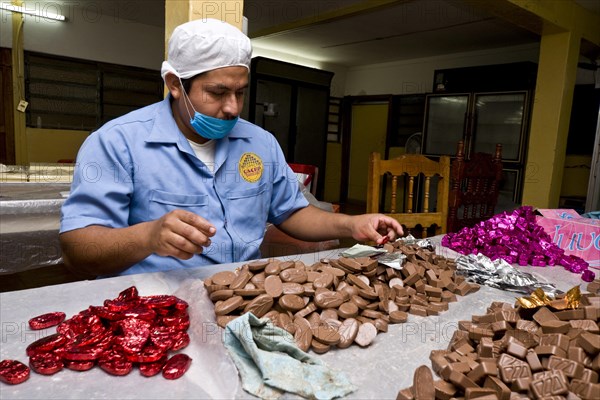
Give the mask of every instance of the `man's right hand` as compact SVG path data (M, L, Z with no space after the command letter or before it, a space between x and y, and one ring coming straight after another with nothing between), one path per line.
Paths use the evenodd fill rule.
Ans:
M210 238L215 235L216 229L211 223L198 215L185 210L173 210L157 220L150 222L151 228L149 234L149 242L151 251L161 256L170 256L186 260L192 258L194 254L199 254L203 252L203 248L210 246L211 242Z

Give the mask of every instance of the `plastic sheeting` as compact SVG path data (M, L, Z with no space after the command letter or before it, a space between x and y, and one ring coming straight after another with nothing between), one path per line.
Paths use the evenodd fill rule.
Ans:
M69 190L71 184L43 183L0 183L0 274L9 274L57 264L62 261L58 236L60 220L60 209Z
M189 302L191 323L190 329L191 345L181 351L193 358L190 370L179 380L168 381L159 376L145 378L135 371L124 377L110 376L98 368L85 372L65 370L51 376L44 376L33 373L28 381L16 386L0 385L0 399L81 399L98 398L159 399L254 398L242 390L237 372L221 341L223 331L216 326L213 305L206 293L201 280L221 270L232 270L241 265L237 263L149 274L131 275L100 280L76 282L67 284L0 294L0 320L1 334L0 359L17 359L26 363L25 348L34 341L55 331L51 329L36 332L28 329L27 322L31 317L48 312L63 311L69 317L91 305L101 304L105 298L112 298L131 285L136 285L141 295L174 294ZM364 348L354 345L346 349L334 349L318 357L331 367L346 373L357 390L346 397L357 399L395 399L398 391L411 385L414 371L420 364L430 365L429 355L432 350L446 348L460 320L470 320L472 315L483 315L492 301L504 301L514 305L516 294L488 287L483 285L479 291L450 304L449 310L437 316L423 317L411 315L406 323L390 325L387 333L380 333L369 347ZM517 267L526 272L540 275L540 279L555 283L563 292L580 283L580 277L561 268ZM322 258L339 257L340 249L331 251L281 258L287 260L300 260L310 265ZM455 258L456 253L437 245L436 253Z

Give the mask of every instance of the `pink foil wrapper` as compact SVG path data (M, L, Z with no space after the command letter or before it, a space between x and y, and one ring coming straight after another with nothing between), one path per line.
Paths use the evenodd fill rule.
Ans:
M442 240L442 245L465 255L481 253L493 260L500 258L511 264L528 265L543 267L550 265L561 265L570 272L577 273L583 273L582 280L594 279L595 274L588 269L589 264L584 260L576 256L566 255L563 250L553 243L551 237L537 223L533 208L529 206L523 206L509 213L505 212L497 215L470 228L464 228L458 232L445 235Z

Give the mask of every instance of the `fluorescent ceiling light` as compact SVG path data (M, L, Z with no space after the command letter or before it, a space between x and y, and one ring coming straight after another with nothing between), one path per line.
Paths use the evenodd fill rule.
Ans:
M41 10L36 8L35 10L27 9L23 7L5 3L0 3L0 9L2 9L13 12L24 14L37 16L42 18L55 20L60 21L66 21L66 16L58 14L48 10Z

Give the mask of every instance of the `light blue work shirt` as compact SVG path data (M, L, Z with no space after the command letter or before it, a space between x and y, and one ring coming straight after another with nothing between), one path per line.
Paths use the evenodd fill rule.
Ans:
M120 274L130 274L242 261L260 258L259 248L264 236L266 223L280 224L294 212L309 204L299 190L296 176L289 167L277 142L270 133L255 125L240 119L228 136L216 142L214 174L197 158L188 141L180 131L172 115L169 95L165 100L133 112L109 122L86 139L78 154L71 191L61 210L61 233L93 225L121 228L156 219L175 209L187 210L203 217L217 227L210 246L187 261L153 254ZM93 243L81 243L90 254L98 250ZM121 243L114 251L127 252L128 243Z

